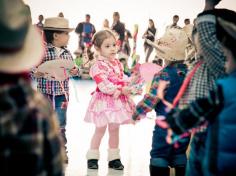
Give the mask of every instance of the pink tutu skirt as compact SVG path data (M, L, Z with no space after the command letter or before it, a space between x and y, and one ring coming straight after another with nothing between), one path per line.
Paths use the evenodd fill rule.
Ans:
M112 123L125 124L130 123L133 112L134 112L135 104L131 98L123 95L119 96L116 100L112 95L105 94L101 92L94 92L94 93L88 107L84 120L87 122L94 123L97 127L101 127L105 126L110 123Z

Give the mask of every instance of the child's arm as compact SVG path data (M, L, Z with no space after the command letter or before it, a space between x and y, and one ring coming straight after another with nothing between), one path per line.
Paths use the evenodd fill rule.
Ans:
M151 87L149 93L145 95L143 99L137 104L136 109L132 117L133 120L139 120L139 116L142 115L144 115L152 110L155 106L159 100L158 96L157 95L158 83L160 79L160 75L158 74L156 74L153 79Z
M123 82L117 83L112 82L111 79L113 79L109 77L109 67L105 64L99 61L93 65L90 70L90 75L96 83L99 90L104 93L106 94L113 95L118 93L120 94L122 90L122 89L125 85Z
M198 40L201 53L204 59L204 62L208 65L208 69L212 72L210 73L215 75L213 76L218 78L220 73L220 77L224 72L224 59L225 57L223 51L222 46L217 38L216 33L216 25L217 9L214 9L214 6L212 6L209 0L206 0L206 6L203 12L198 15L196 22L197 31L198 35ZM206 8L210 5L211 7Z
M210 92L209 96L205 98L201 98L196 100L196 101L191 103L188 107L188 108L182 110L176 109L174 109L167 114L166 120L168 123L170 127L176 134L180 134L192 128L199 126L202 122L206 120L211 121L215 119L211 119L215 117L216 117L218 113L222 110L223 106L223 95L221 86L218 86L216 90Z

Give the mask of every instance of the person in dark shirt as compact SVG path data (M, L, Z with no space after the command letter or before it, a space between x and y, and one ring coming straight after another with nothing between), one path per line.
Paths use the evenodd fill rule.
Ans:
M146 56L145 61L148 62L148 60L153 50L153 46L147 43L146 41L147 39L153 42L155 41L156 32L157 30L155 26L154 21L151 19L149 19L149 24L148 28L143 35L143 37L141 38L145 39L144 45L144 49Z
M123 44L123 42L125 38L125 25L121 22L120 21L120 16L119 12L114 12L113 15L113 23L111 29L117 33L119 37L118 36L118 40L117 44L119 48L119 52L120 51Z

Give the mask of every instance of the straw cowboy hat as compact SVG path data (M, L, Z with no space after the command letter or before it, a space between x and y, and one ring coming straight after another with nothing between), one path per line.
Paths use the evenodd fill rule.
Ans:
M188 37L186 33L181 29L171 28L172 29L168 29L165 33L157 42L153 42L149 40L146 40L147 43L153 46L156 50L156 55L160 58L171 61L178 61L185 60L185 49L188 44Z
M43 29L45 30L49 30L60 31L70 32L74 30L74 28L70 28L69 26L69 22L66 18L60 17L52 17L50 18L46 18L45 21Z
M14 73L26 71L38 64L41 60L43 53L43 45L42 38L39 32L31 23L31 18L30 9L24 4L22 0L0 0L0 71L3 72Z

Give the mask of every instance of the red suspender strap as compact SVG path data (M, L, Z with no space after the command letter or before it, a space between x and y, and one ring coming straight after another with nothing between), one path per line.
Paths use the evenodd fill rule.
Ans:
M187 76L184 81L178 92L178 93L173 101L173 107L177 107L176 106L178 103L180 99L183 95L189 84L193 76L197 70L203 62L204 61L199 61L192 70Z

